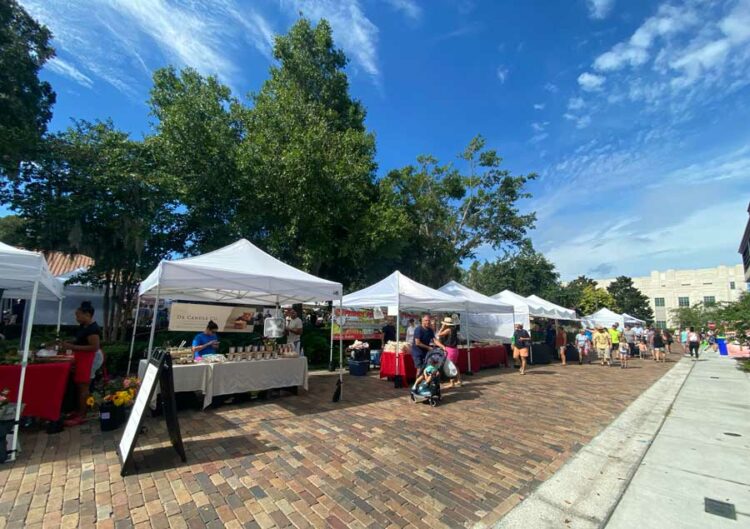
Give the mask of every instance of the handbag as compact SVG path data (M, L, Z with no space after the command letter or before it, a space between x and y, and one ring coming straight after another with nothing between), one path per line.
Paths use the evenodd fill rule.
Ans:
M443 368L445 374L447 378L454 378L458 375L458 371L454 363L450 360L446 358Z

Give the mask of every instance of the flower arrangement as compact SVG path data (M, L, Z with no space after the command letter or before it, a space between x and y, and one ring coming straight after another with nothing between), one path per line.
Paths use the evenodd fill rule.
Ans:
M127 407L132 406L140 384L140 380L136 377L127 377L123 378L118 378L106 381L96 389L87 399L87 405L92 409L99 409L106 404L110 404L116 407Z

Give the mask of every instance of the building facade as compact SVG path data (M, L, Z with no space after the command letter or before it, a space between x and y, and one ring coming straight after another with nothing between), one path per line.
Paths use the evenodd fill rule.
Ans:
M745 281L750 282L750 218L749 218L743 235L739 249L739 252L742 256L744 272ZM748 205L748 213L750 216L750 205Z
M656 325L663 328L673 326L672 310L679 308L692 306L698 303L718 303L738 300L741 294L747 290L746 273L744 266L739 264L733 266L722 266L690 270L682 270L652 271L649 276L632 278L634 286L649 298ZM605 288L615 279L602 279L596 281L600 287Z

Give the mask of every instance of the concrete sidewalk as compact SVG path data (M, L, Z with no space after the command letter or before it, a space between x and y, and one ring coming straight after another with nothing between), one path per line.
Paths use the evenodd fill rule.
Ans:
M606 526L610 529L641 528L693 528L697 529L750 527L750 400L750 376L738 370L735 361L711 352L705 354L695 363L664 422ZM733 506L735 512L734 519L706 512L706 499L719 501L730 505L718 506L730 514Z

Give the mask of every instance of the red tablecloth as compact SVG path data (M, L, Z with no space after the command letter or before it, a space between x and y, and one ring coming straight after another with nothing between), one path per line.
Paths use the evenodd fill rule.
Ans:
M381 353L380 363L380 378L393 378L396 374L396 356L394 352L384 352ZM413 359L410 354L400 354L398 360L398 368L399 373L405 380L410 381L416 380L416 370Z
M476 348L480 351L481 367L483 369L490 367L509 366L509 359L507 350L505 345L499 345L488 346Z
M58 420L61 415L63 399L67 385L72 362L56 362L45 364L32 364L27 367L23 399L24 405L22 416L35 417L50 420ZM9 398L10 402L17 402L18 390L20 381L21 365L1 365L0 370L0 388L6 388L10 390Z
M468 372L469 365L468 354L468 348L459 348L459 356L457 366L460 373L464 373ZM471 366L472 372L478 372L481 368L481 354L479 349L472 347L471 352Z

